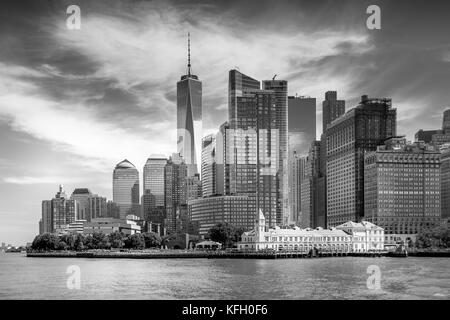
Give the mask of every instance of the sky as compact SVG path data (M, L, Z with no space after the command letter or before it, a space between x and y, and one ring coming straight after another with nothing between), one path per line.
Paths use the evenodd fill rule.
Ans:
M321 106L326 90L337 90L339 99L346 99L346 110L356 106L362 95L391 98L397 110L397 132L412 140L417 129L439 129L442 123L442 112L450 106L450 3L446 1L316 1L121 1L13 1L7 0L0 3L0 241L20 245L31 242L38 231L42 199L52 199L61 183L69 194L77 187L89 187L93 193L112 198L112 172L116 164L124 159L130 160L142 174L142 168L150 154L171 154L176 151L176 83L187 70L187 32L191 34L192 71L203 82L203 134L216 133L220 124L227 120L227 80L229 70L235 68L252 77L261 80L271 79L276 73L278 79L288 80L288 95L308 95L317 99L317 137L321 132ZM366 27L367 7L376 3L381 9L381 30L370 30ZM81 30L68 30L66 9L73 3L81 8Z

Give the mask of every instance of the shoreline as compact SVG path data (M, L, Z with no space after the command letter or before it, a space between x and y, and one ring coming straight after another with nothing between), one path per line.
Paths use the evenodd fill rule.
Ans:
M167 259L174 258L178 259L183 258L222 259L269 259L306 258L339 257L397 257L387 252L367 253L321 253L314 256L311 256L306 253L298 252L275 252L271 253L263 252L226 252L214 251L210 252L206 251L166 250L161 251L129 250L131 251L85 251L79 252L75 251L33 252L27 252L25 257L46 258L102 258L109 259L113 258L138 259ZM450 251L413 251L408 253L408 257L450 257Z

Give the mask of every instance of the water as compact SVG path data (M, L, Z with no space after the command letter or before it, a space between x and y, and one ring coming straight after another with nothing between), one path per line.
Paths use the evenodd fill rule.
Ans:
M47 258L28 258L22 253L2 253L0 257L0 299L446 299L450 299L450 271L448 258L365 258L343 257L308 259L254 260L226 259L163 259L159 260L121 259ZM381 290L369 290L366 283L369 276L366 269L370 265L378 265L381 271ZM69 276L66 272L69 265L78 265L81 271L81 289L68 290L66 282Z

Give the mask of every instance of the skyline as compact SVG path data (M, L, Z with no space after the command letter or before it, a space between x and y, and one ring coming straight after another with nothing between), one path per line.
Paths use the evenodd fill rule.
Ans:
M82 12L82 30L73 31L66 30L64 10L69 2L58 3L50 2L26 5L37 10L22 10L23 4L10 6L11 14L2 21L0 59L2 70L0 90L0 147L8 152L0 154L0 214L2 221L0 241L15 244L31 241L36 233L42 199L52 197L60 183L70 190L80 187L88 187L95 193L112 200L112 172L115 165L126 158L136 165L141 181L143 167L150 154L161 153L168 157L176 150L176 83L185 71L187 30L191 33L193 70L203 81L203 136L216 132L227 117L227 73L237 65L242 72L262 81L273 77L289 81L289 95L308 95L316 99L316 138L320 138L322 103L326 90L337 90L339 99L346 100L346 110L353 108L363 94L391 98L398 111L398 132L413 140L414 133L420 129L439 129L442 124L442 112L449 107L450 93L446 92L446 78L450 70L450 46L446 45L449 35L445 33L450 23L429 14L444 3L434 5L434 10L424 10L420 2L382 5L382 31L372 31L365 28L367 2L356 5L351 0L339 5L324 1L320 4L302 3L294 9L290 3L277 4L273 14L287 17L267 23L265 18L270 11L267 2L261 4L253 17L247 17L244 4L199 4L148 2L132 3L117 0L114 4L79 2ZM342 14L342 19L330 18L330 6ZM302 18L301 22L295 20L295 11ZM408 14L400 9L401 5L408 7ZM423 24L415 21L416 16L422 17ZM245 27L250 27L244 34L238 32ZM373 70L381 70L374 78ZM15 32L16 22L21 23Z

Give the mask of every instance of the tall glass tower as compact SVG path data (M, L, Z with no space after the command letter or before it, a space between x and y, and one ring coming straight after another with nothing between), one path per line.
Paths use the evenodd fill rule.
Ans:
M167 158L162 155L151 155L148 159L143 169L143 184L144 194L146 190L150 190L150 192L155 198L155 205L159 207L164 207L164 169L167 163Z
M133 214L136 215L140 215L139 200L139 175L138 171L132 163L125 159L121 162L117 164L113 172L113 201L119 206L120 219L125 219L127 215Z
M202 82L198 80L197 76L191 73L190 48L190 36L188 33L188 67L187 74L182 76L180 81L177 84L177 151L183 158L188 168L188 176L193 176L199 172L197 165L201 158L202 119Z

